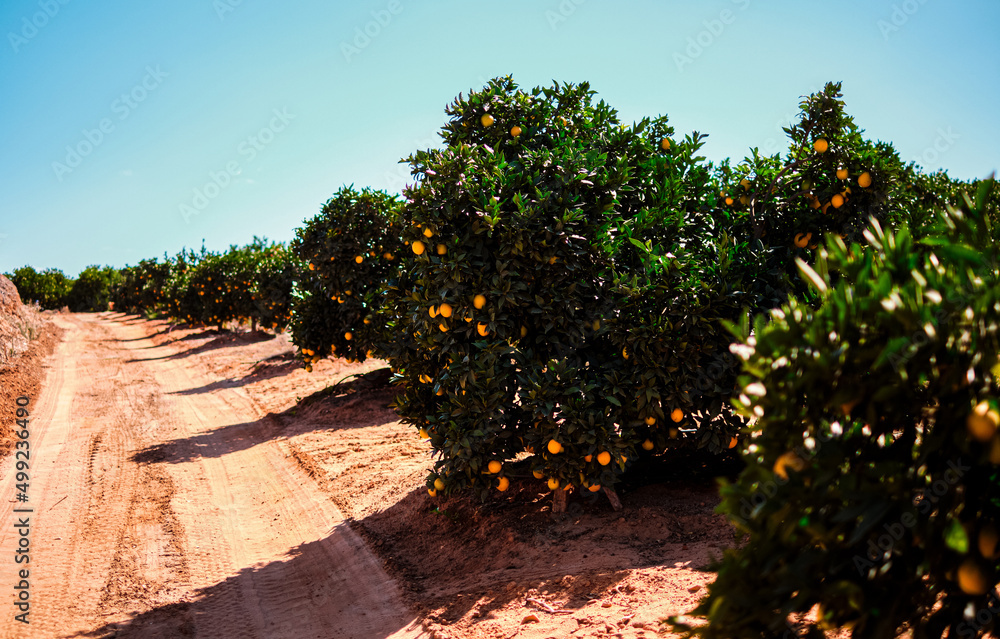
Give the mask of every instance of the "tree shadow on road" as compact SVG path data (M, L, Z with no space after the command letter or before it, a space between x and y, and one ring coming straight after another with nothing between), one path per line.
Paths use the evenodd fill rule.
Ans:
M392 586L390 579L379 580L376 576L367 592L358 587L357 574L369 567L356 559L364 553L363 543L347 529L347 523L339 523L327 537L291 548L284 559L246 568L214 585L196 590L180 602L160 606L135 614L126 620L108 623L96 628L63 636L74 637L133 639L171 639L198 635L215 639L234 639L238 637L322 637L355 638L386 637L406 628L420 629L416 617L403 608L390 605L391 599L387 594ZM136 608L136 602L123 602L122 609Z
M294 427L296 434L313 430L361 428L392 422L398 418L387 406L394 391L387 384L390 369L379 369L325 388L303 399L281 413L269 414L258 420L227 425L184 438L165 442L148 447L134 454L131 460L140 463L184 463L200 458L214 458L249 448L287 434L289 427ZM208 392L203 387L192 391ZM179 394L192 394L183 391Z
M295 370L303 368L304 364L295 357L294 353L288 352L283 352L255 363L250 372L242 377L219 380L202 386L176 392L172 394L185 395L195 395L209 393L221 389L241 387L245 385L288 374Z
M250 332L220 332L212 331L190 335L156 346L161 347L181 341L201 339L214 333L217 337L203 344L168 355L158 357L140 358L125 360L129 363L163 360L180 360L198 354L223 348L240 346L275 339L277 335L258 330Z

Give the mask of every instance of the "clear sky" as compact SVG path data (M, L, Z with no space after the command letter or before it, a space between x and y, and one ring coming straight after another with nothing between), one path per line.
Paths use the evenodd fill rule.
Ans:
M665 113L680 134L695 130L709 134L706 155L713 160L744 157L751 146L774 152L786 148L781 126L796 114L798 98L831 81L842 81L848 110L870 138L891 141L904 158L963 179L985 177L1000 165L1000 4L994 0L845 0L715 0L696 2L637 0L383 0L348 2L312 0L182 0L171 2L54 0L3 0L0 13L0 273L27 264L61 268L73 277L87 264L123 265L206 243L211 250L244 243L257 234L284 241L341 185L371 186L398 192L410 175L398 161L416 149L435 146L447 102L495 76L509 74L524 88L555 81L587 82L628 121Z

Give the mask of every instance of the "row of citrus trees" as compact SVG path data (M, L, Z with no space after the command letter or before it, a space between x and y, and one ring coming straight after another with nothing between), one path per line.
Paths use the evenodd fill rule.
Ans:
M699 611L712 622L687 632L708 637L819 636L820 627L850 626L854 637L886 637L909 625L917 637L972 636L993 631L1000 496L1000 417L996 404L998 274L995 184L961 183L902 164L889 144L868 142L844 111L838 84L804 99L785 155L714 164L699 155L704 135L676 136L664 117L626 124L584 84L521 90L507 77L449 105L440 148L417 151L408 160L415 180L400 197L368 189L341 188L300 230L288 248L260 243L220 255L187 253L124 273L117 308L160 312L197 323L247 322L281 330L287 323L306 367L327 356L387 359L400 386L394 407L432 446L437 460L426 482L431 493L508 491L512 481L533 476L554 491L611 488L634 459L684 445L741 452L748 467L725 492L723 508L750 537L721 561L718 579Z
M924 180L887 145L866 142L844 111L837 84L803 101L801 122L789 129L792 147L786 158L754 156L738 164L713 165L698 155L704 136L696 133L679 139L664 117L626 124L584 84L522 90L506 77L451 104L439 149L419 151L408 159L415 181L401 199L370 190L341 189L298 234L291 248L307 266L293 311L292 334L308 365L331 354L360 360L373 355L389 361L401 386L395 409L429 441L439 457L426 482L431 493L472 489L480 493L507 489L512 478L534 475L553 489L597 490L614 485L632 459L688 444L720 452L736 446L743 420L730 403L740 365L728 349L733 337L726 327L777 306L802 287L792 275L796 256L809 259L824 234L860 241L868 218L900 223L918 197L901 186Z
M389 359L401 388L395 407L431 444L438 459L427 480L430 492L509 490L512 479L533 475L554 491L611 487L632 458L688 443L717 450L738 446L748 466L725 491L722 508L749 538L718 562L719 578L697 611L709 624L677 628L695 637L821 636L827 628L849 628L853 637L891 637L909 629L915 637L980 636L995 632L1000 553L1000 410L996 383L1000 297L996 184L961 183L902 164L889 144L867 142L845 113L836 84L804 100L787 155L713 165L698 156L702 135L676 138L664 118L625 125L583 85L521 91L505 78L450 105L441 148L417 152L408 159L416 181L399 200L378 192L342 190L299 233L292 249L310 266L301 287L312 310L293 313L293 334L307 362L333 354L359 359L372 355Z
M298 264L285 245L257 238L246 246L233 246L221 253L207 251L203 246L200 252L183 250L174 257L147 260L120 270L120 282L111 296L114 309L126 312L155 313L189 323L224 327L233 323L279 331L286 328L291 319L292 288L299 271Z

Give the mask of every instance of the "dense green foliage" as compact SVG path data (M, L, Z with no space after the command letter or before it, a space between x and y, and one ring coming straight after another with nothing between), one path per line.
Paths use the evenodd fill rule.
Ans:
M400 244L396 215L400 203L396 198L381 191L365 189L359 192L350 187L343 187L324 204L320 213L297 230L291 249L300 261L308 265L297 284L294 295L292 331L294 342L308 366L322 358L335 354L351 361L364 361L385 339L387 316L383 304L385 287L399 277L400 260L397 254Z
M17 288L23 303L38 302L42 309L58 309L67 305L69 293L72 287L72 281L60 270L51 268L40 272L29 266L23 266L6 275Z
M971 637L994 632L1000 513L1000 449L997 368L1000 347L1000 269L995 184L987 180L963 208L911 216L914 226L885 230L875 221L864 233L870 247L829 237L813 268L800 261L799 268L818 296L815 305L793 298L770 317L740 330L745 371L737 407L753 421L745 458L749 464L736 483L725 487L723 509L748 536L747 543L725 554L717 579L698 611L711 623L691 632L700 637L750 638L782 636L795 618L819 604L818 622L801 622L810 637L821 637L819 628L850 626L855 639L891 637L909 626L917 637Z

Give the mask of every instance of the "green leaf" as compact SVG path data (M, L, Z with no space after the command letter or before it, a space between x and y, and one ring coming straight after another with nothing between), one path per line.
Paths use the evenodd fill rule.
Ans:
M946 546L951 549L961 554L966 554L969 550L969 539L964 527L958 520L953 519L946 530L944 537Z

